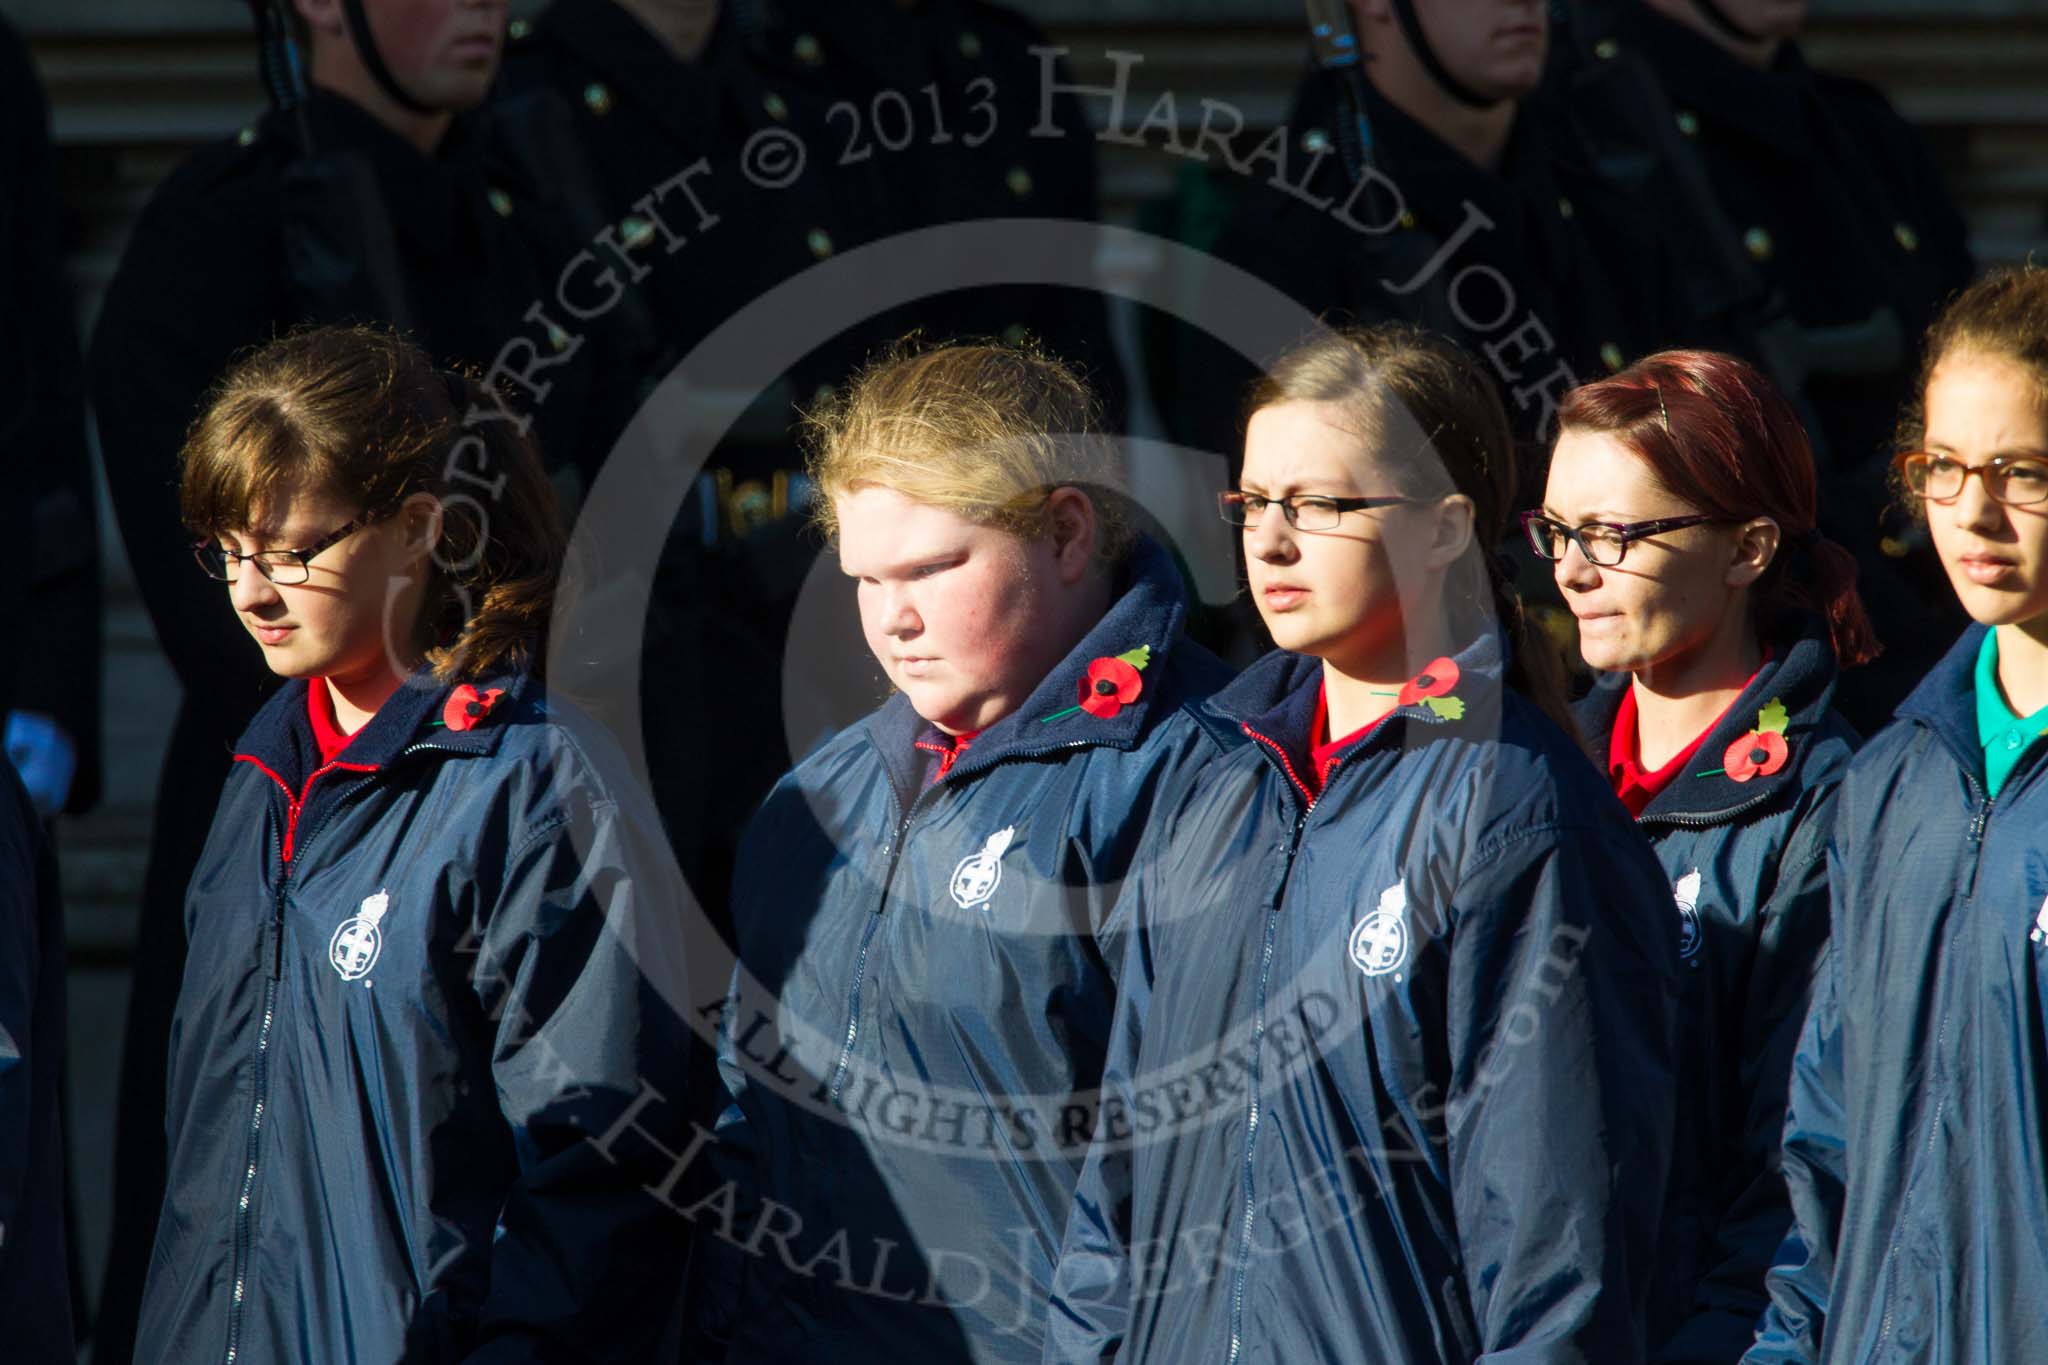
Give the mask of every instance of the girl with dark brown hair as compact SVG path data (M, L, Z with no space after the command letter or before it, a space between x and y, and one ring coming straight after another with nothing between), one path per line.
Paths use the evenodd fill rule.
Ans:
M1754 1365L1848 1365L1906 1359L1977 1365L2048 1358L2048 1317L2031 1287L2048 1279L2048 1168L2042 1146L2048 1095L2048 687L2048 270L2032 266L1995 272L1953 299L1928 334L1917 397L1901 425L1897 474L1972 624L1854 760L1841 784L1826 866L1832 937L1792 1067L1783 1163L1796 1223L1770 1270L1770 1307L1746 1360Z
M290 680L244 733L185 907L190 950L169 1046L169 1183L144 1300L141 1337L162 1359L290 1360L657 1359L678 1332L684 1223L644 1192L682 1145L683 1032L644 963L674 964L675 873L649 836L655 825L588 728L550 702L538 678L541 640L563 555L551 492L532 449L501 424L463 425L478 388L388 332L333 327L297 333L258 349L224 379L184 449L181 500L199 560L274 671Z

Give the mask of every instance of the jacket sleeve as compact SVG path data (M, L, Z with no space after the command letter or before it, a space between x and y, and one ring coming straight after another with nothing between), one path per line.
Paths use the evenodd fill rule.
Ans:
M751 1228L757 1224L762 1195L754 1126L747 1113L747 1070L733 1043L733 1023L741 1007L744 968L736 966L724 1024L718 1031L717 1072L729 1100L716 1120L711 1155L714 1178L720 1183L716 1194L730 1212L719 1214L731 1229ZM697 1361L723 1360L732 1338L745 1290L747 1259L743 1245L708 1225L701 1231L692 1257L691 1294Z
M1792 1061L1814 992L1817 964L1825 949L1829 923L1826 849L1837 787L1809 793L1792 839L1782 849L1779 881L1759 915L1758 938L1741 1019L1741 1084L1749 1099L1737 1160L1748 1178L1721 1217L1716 1231L1717 1259L1700 1284L1689 1318L1658 1357L1666 1365L1722 1365L1739 1356L1753 1338L1768 1301L1765 1278L1793 1221L1781 1153Z
M1792 1228L1779 1249L1767 1278L1769 1302L1743 1365L1812 1365L1820 1359L1843 1204L1846 1167L1839 955L1831 945L1823 954L1818 986L1792 1063L1782 1149L1783 1172L1793 1215ZM1827 858L1831 880L1841 877L1840 860L1832 847Z
M776 965L764 969L762 939L788 927L787 894L776 894L778 859L784 857L793 790L785 776L748 821L741 837L732 885L733 927L739 949L716 1033L716 1070L725 1102L715 1122L710 1155L717 1212L701 1222L693 1257L691 1294L697 1362L724 1360L745 1299L749 1259L740 1230L758 1227L765 1187L758 1097L750 1084L750 1064L734 1037L761 1012L773 1019L778 1013L776 993L783 962L773 949L764 953Z
M496 1029L492 1065L499 1107L513 1135L520 1173L501 1208L472 1362L535 1362L560 1359L630 1362L674 1359L680 1351L689 1224L667 1195L707 1139L687 1119L687 1027L669 1001L685 988L678 906L684 903L668 863L651 851L652 820L586 790L565 795L555 817L524 837L483 927L476 991Z
M1547 828L1515 838L1467 872L1456 891L1447 998L1450 1075L1445 1107L1451 1187L1465 1272L1463 1290L1478 1330L1479 1362L1640 1361L1643 1314L1669 1161L1673 1117L1676 917L1662 912L1670 894L1652 855L1616 810L1615 828Z
M1110 1141L1099 1123L1080 1172L1052 1280L1043 1358L1047 1365L1079 1365L1116 1359L1131 1312L1133 1290L1129 1238L1131 1228L1132 1154L1129 1141ZM1154 979L1153 933L1144 913L1149 862L1143 850L1099 937L1117 945L1118 994L1098 1097L1098 1115L1119 1105L1124 1113L1135 1112L1133 1082L1139 1063L1140 1043Z
M4 757L0 757L0 1321L9 1344L7 1359L27 1365L54 1365L74 1359L63 1204L65 1186L59 1117L59 1079L64 1057L64 949L55 862L29 801Z

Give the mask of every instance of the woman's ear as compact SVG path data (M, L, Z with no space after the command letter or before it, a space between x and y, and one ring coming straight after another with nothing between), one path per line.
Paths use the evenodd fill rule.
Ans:
M1475 506L1471 498L1463 494L1453 494L1437 502L1428 552L1431 571L1441 572L1460 559L1474 540Z
M401 505L398 518L401 529L403 552L408 561L423 562L432 556L440 541L443 522L443 509L440 499L429 493L419 492L408 496Z
M1080 488L1063 486L1052 490L1047 503L1055 561L1060 582L1070 585L1080 582L1090 572L1095 556L1098 527L1094 503Z
M1759 517L1744 523L1738 528L1735 544L1735 552L1725 577L1726 585L1736 588L1748 587L1760 579L1773 560L1780 546L1782 532L1777 522L1769 517Z

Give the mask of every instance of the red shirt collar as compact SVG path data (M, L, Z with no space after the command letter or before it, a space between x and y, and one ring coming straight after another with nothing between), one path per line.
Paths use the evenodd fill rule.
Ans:
M354 736L340 730L335 714L329 689L324 677L315 677L309 681L307 692L308 710L312 733L320 752L320 761L322 766L333 761L346 747Z
M1744 684L1733 702L1701 731L1689 745L1653 772L1643 768L1639 760L1639 721L1637 704L1632 682L1624 688L1610 736L1607 764L1611 786L1633 816L1640 816L1650 803L1666 789L1694 759L1707 738L1730 712L1772 657L1767 650L1758 670Z
M1327 782L1330 771L1345 750L1371 732L1381 721L1371 722L1344 736L1317 743L1315 739L1326 734L1328 729L1327 687L1325 683L1319 685L1315 715L1312 723L1310 756L1316 792L1320 794Z
M928 726L924 734L913 742L916 749L940 756L935 770L929 777L928 784L944 777L969 748L980 731L966 732L956 735L948 735L933 726Z

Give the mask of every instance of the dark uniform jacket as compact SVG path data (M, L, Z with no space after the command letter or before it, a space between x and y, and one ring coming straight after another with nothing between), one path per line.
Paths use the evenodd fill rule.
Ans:
M1771 1271L1771 1309L1746 1360L1751 1365L1874 1365L1910 1361L1989 1365L2048 1358L2048 1316L2031 1287L2048 1279L2048 1161L2042 1154L2048 1078L2048 790L2038 738L1994 799L1987 796L1976 715L1975 666L1985 627L1973 626L1851 764L1840 788L1827 864L1832 922L1829 948L1793 1065L1783 1157L1797 1224Z
M1240 201L1214 251L1335 324L1405 321L1439 331L1481 356L1495 375L1518 433L1526 440L1543 441L1554 432L1554 408L1566 392L1651 350L1686 341L1691 321L1650 210L1600 177L1574 142L1568 126L1539 96L1523 102L1498 172L1484 171L1360 81L1377 177L1354 173L1346 164L1338 74L1318 71L1299 87L1283 150L1255 159L1238 175ZM1188 336L1177 379L1181 438L1209 449L1235 450L1252 372L1213 341ZM1265 338L1275 353L1299 338Z
M1622 36L1652 67L1667 92L1686 144L1696 152L1744 256L1807 338L1800 353L1808 372L1801 389L1823 475L1822 529L1857 555L1866 597L1891 605L1879 626L1887 656L1845 676L1840 704L1853 723L1874 732L1940 656L1942 643L1966 625L1923 531L1888 522L1886 467L1900 410L1912 398L1922 336L1940 306L1973 276L1966 228L1922 137L1877 89L1861 81L1809 67L1796 44L1786 43L1768 70L1749 68L1701 34L1634 3Z
M86 444L83 380L72 301L64 284L62 215L43 93L28 53L11 26L0 24L0 187L0 392L0 449L5 451L6 510L0 514L1 559L10 586L0 616L0 717L11 707L38 711L54 718L77 747L78 763L66 809L79 812L94 804L99 791L101 658L99 555L94 485Z
M138 1357L164 1361L661 1361L678 1351L687 1224L651 1194L668 1163L650 1144L682 1149L681 1103L636 1106L644 1086L680 1098L685 1031L670 1001L679 891L654 850L652 814L614 779L617 761L572 718L553 715L531 677L497 678L504 694L465 730L450 689L421 674L395 694L335 758L323 764L308 721L305 683L285 686L245 733L186 907L191 950L170 1039L170 1178L143 1304Z
M1690 769L1652 799L1637 820L1663 867L1679 916L1681 1105L1667 1218L1656 1261L1659 1277L1651 1318L1653 1358L1674 1365L1727 1365L1746 1349L1767 1301L1764 1277L1792 1220L1779 1158L1790 1064L1827 931L1825 854L1838 785L1858 739L1830 706L1836 674L1833 652L1822 624L1813 620L1797 639L1785 642L1703 742ZM1782 705L1786 759L1774 771L1735 778L1722 768L1729 746L1753 736L1763 710ZM1606 753L1627 675L1609 676L1575 711L1581 731L1596 754Z
M1219 662L1181 635L1185 610L1179 581L1164 550L1145 541L1121 597L1014 714L983 732L936 783L918 742L923 723L902 696L829 742L780 783L748 829L735 889L741 957L720 1063L734 1101L720 1125L721 1155L742 1195L735 1227L701 1214L709 1242L742 1246L730 1360L760 1362L957 1360L1036 1362L1041 1348L1047 1289L1088 1128L1113 1006L1117 933L1111 912L1156 794L1176 770L1216 752L1190 708L1228 676ZM1075 708L1090 666L1141 647L1150 649L1136 697L1103 716Z
M1677 935L1662 871L1599 776L1559 730L1500 684L1500 648L1491 637L1466 648L1425 704L1405 704L1339 754L1319 795L1305 786L1322 663L1279 651L1258 662L1203 710L1240 733L1235 751L1163 794L1129 888L1127 951L1096 1136L1078 1189L1055 1282L1047 1361L1298 1362L1638 1361L1676 1100L1672 1044Z
M64 1207L66 1197L60 1087L65 1058L65 938L56 864L39 820L12 767L0 757L0 1324L4 1324L7 1359L20 1365L70 1365L75 1360Z

